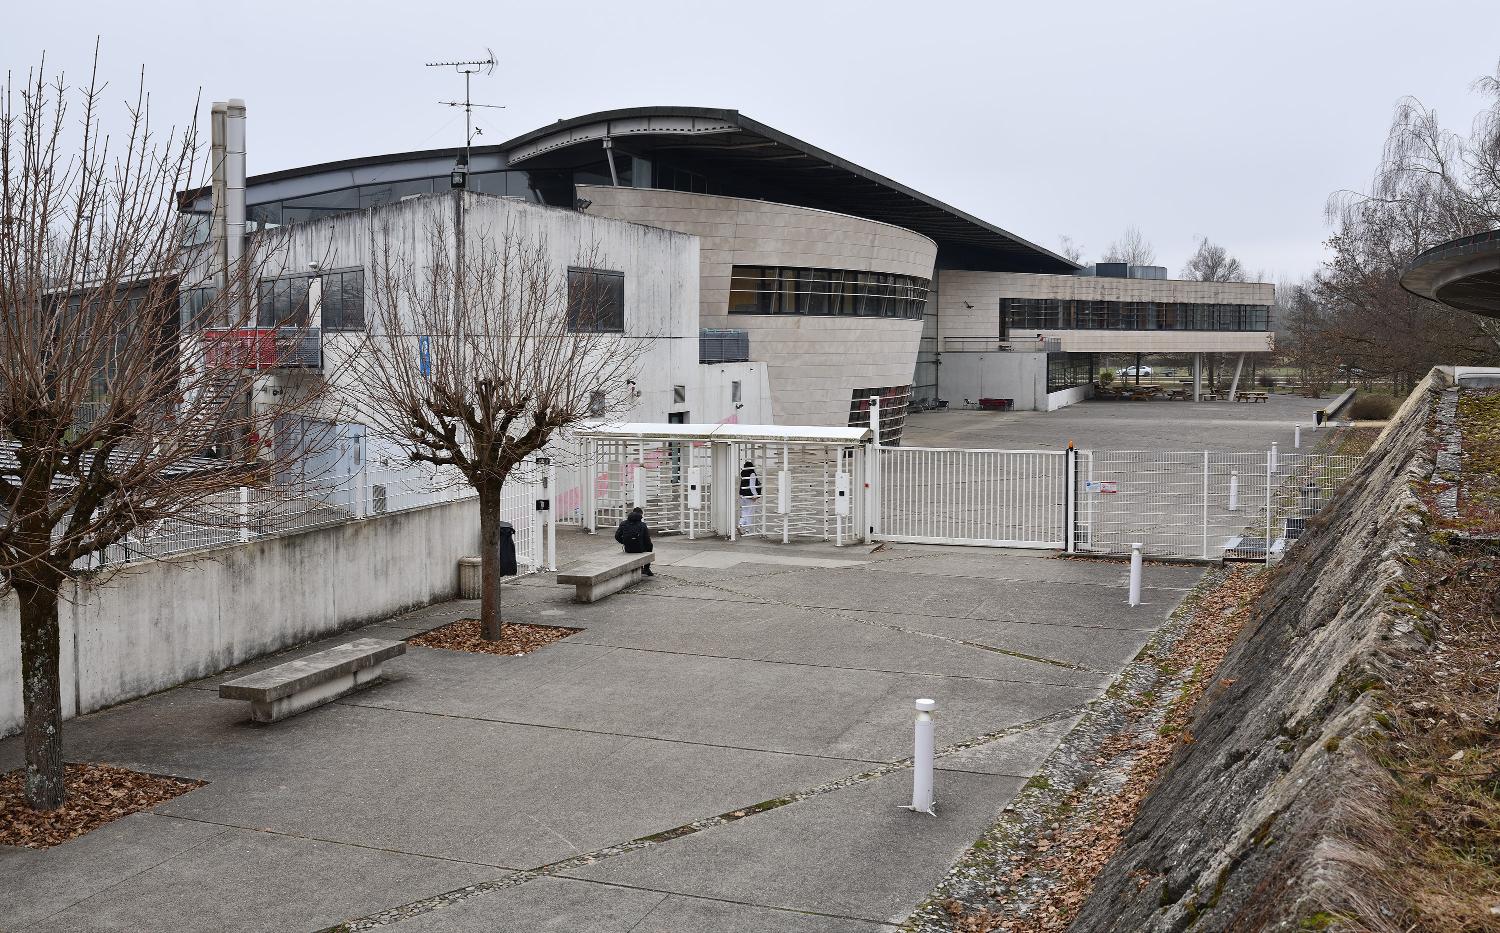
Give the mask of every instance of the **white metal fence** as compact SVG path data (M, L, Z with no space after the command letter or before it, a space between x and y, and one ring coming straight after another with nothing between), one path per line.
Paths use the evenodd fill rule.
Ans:
M139 560L166 558L194 551L242 545L257 540L295 533L309 528L376 519L383 515L442 503L477 498L472 489L418 468L388 469L372 465L365 473L326 483L242 488L205 499L171 518L138 526L127 538L87 561L90 567L112 566ZM535 508L535 500L543 497L535 477L529 476L508 483L502 496L502 519L514 525L518 564L530 570L540 566L543 553L544 522Z
M1270 451L1261 453L1123 451L1085 452L1081 462L1084 475L1081 516L1075 548L1083 552L1128 554L1132 542L1140 542L1148 556L1215 559L1230 551L1262 556L1295 539L1307 521L1349 477L1359 457Z
M1065 547L1068 506L1066 452L882 447L876 451L876 534L884 539L907 542L1046 548Z

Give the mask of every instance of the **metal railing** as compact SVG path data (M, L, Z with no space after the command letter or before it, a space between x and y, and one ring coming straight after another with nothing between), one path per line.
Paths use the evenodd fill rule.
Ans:
M202 332L207 363L210 367L237 369L273 369L277 368L322 369L322 342L320 328L283 326L282 327L204 328Z

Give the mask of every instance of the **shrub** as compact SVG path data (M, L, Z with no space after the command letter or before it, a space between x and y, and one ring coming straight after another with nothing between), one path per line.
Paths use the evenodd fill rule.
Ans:
M1276 381L1274 377L1268 373L1261 373L1258 378L1259 384L1265 388L1272 388L1276 385Z
M1104 368L1098 372L1098 380L1101 385L1108 385L1113 382L1116 374L1114 369Z
M1346 416L1353 420L1387 420L1399 406L1399 401L1393 396L1357 393L1346 410Z

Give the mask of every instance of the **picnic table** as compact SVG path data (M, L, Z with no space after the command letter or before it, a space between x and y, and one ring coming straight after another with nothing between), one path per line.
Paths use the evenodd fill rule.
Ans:
M1236 393L1235 402L1267 402L1269 398L1269 394L1261 391L1240 391Z

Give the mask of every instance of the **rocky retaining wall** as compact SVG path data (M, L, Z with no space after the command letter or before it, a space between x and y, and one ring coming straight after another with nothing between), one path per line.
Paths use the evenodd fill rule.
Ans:
M1340 497L1322 513L1282 565L1222 667L1189 730L1190 737L1146 799L1124 843L1105 868L1071 928L1074 933L1208 930L1325 929L1342 917L1379 918L1386 909L1370 869L1377 860L1357 842L1377 819L1383 776L1356 739L1363 731L1378 728L1377 692L1400 646L1412 644L1411 622L1396 612L1392 599L1411 555L1424 546L1418 503L1408 481L1426 479L1433 471L1425 453L1428 415L1448 377L1435 370L1398 413Z

